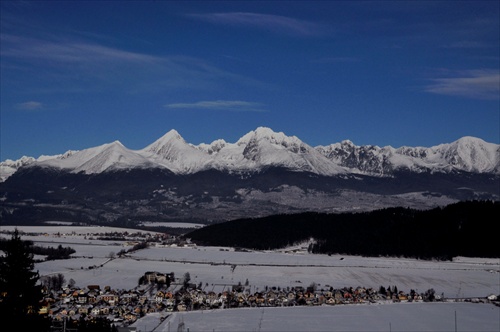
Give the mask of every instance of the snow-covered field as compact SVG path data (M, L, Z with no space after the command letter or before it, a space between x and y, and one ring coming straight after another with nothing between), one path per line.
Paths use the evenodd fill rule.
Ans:
M472 332L490 332L499 331L500 323L500 309L490 304L452 303L401 303L397 304L383 304L281 308L252 308L174 313L161 322L161 314L155 314L149 315L139 320L132 325L139 331L148 331L163 332L176 331L180 325L184 324L184 331L196 332L201 331L301 331L364 331L368 332L377 331L399 331L418 332L422 331L437 332L465 331Z
M98 240L89 233L119 231L114 228L99 227L81 228L60 226L43 228L17 227L22 232L43 232L44 236L21 236L33 241L38 245L72 247L79 258L44 262L35 265L41 276L62 273L67 281L73 279L76 285L82 287L90 285L110 286L114 289L131 289L137 286L139 278L147 271L174 272L177 278L189 272L193 283L201 284L206 291L213 290L217 292L240 282L244 284L247 280L252 292L262 290L267 286L285 288L299 285L305 287L314 282L319 289L365 286L376 289L395 285L399 290L424 292L430 288L446 298L474 297L483 298L491 294L500 295L500 259L491 259L458 257L453 262L422 261L423 260L332 255L312 255L305 252L295 253L271 252L242 252L229 248L207 247L154 247L134 252L129 257L109 259L118 251L131 248L131 243ZM489 304L455 303L402 303L321 307L238 309L171 314L155 331L175 331L181 319L191 331L357 331L454 331L456 311L458 331L500 331L500 308ZM148 316L134 323L139 330L151 330L160 323L162 313ZM11 226L1 226L0 231L13 230ZM7 234L0 234L4 238L9 238ZM130 232L136 231L121 229Z

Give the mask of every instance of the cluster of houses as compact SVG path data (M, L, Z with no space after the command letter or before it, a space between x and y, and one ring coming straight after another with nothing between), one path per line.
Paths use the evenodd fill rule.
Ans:
M133 290L114 290L107 286L103 289L96 285L90 285L83 289L75 288L65 288L57 292L46 290L40 313L47 314L55 321L88 319L103 318L126 325L131 324L141 317L150 313L164 312L166 317L170 311L179 311L202 310L230 308L272 306L329 305L360 303L372 303L383 300L394 301L418 301L437 300L437 297L430 299L427 294L417 294L414 290L407 294L394 288L381 291L363 287L335 289L331 288L318 290L314 284L308 287L266 288L262 291L251 292L249 286L240 284L231 286L221 292L207 291L203 290L200 285L189 284L186 280L175 279L173 273L169 274L154 272L147 272L142 279L144 284ZM174 281L171 285L169 280Z

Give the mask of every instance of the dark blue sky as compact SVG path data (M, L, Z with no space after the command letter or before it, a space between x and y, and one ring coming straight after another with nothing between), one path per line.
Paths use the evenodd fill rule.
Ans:
M1 1L1 82L1 160L62 153L70 149L81 149L119 140L129 148L140 149L174 128L191 144L208 143L220 138L232 142L261 125L289 135L295 135L311 145L324 145L349 139L358 145L431 146L451 142L464 136L475 136L494 143L500 143L500 6L498 1L264 1L260 2L132 1Z

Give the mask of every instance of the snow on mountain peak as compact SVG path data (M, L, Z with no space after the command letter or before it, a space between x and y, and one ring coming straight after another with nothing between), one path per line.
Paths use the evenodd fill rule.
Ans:
M183 140L182 136L179 133L179 132L174 129L172 129L166 133L162 138L169 140L170 139L174 139Z
M281 132L276 132L271 129L267 127L258 127L257 129L248 133L238 140L236 144L240 145L243 144L248 144L251 140L258 141L264 140L272 144L281 145L285 146L294 144L297 145L304 144L300 139L295 136L288 136Z
M282 167L297 171L305 171L323 175L342 174L348 172L375 175L390 175L394 171L400 169L416 172L429 171L447 172L451 170L500 174L500 148L498 144L488 143L478 138L466 136L454 142L428 148L422 147L403 147L396 149L389 146L381 148L373 145L359 146L348 140L326 146L311 147L295 136L288 136L281 132L275 132L267 127L259 127L244 135L235 143L228 143L222 139L216 140L209 144L194 145L187 143L177 131L172 129L153 143L138 151L129 150L122 143L118 141L79 151L70 151L57 156L24 157L16 161L8 160L0 163L0 182L6 179L20 168L35 165L51 167L90 174L119 169L142 167L164 167L175 173L193 173L211 168L230 172L249 171L258 171L269 166Z
M4 181L13 174L21 167L34 163L36 161L35 158L31 157L24 156L19 159L14 161L15 160L8 159L2 162L0 162L0 182Z
M465 136L449 144L443 144L434 148L439 151L440 151L446 162L460 169L475 172L485 172L500 171L500 146L490 143L488 143L481 139L475 137Z
M167 168L176 173L193 173L207 168L211 160L207 153L190 144L188 144L176 130L170 130L169 132L156 141L139 152L146 158L154 161L162 166Z
M128 149L119 141L114 141L114 142L97 148L95 156L86 161L86 162L75 168L75 171L82 171L86 173L100 173L109 169L120 169L144 166L152 166L150 161L136 153Z
M254 132L256 137L261 138L269 138L275 136L284 136L284 133L282 132L274 132L271 128L267 127L258 127Z
M217 153L229 144L226 141L222 139L218 139L209 144L202 143L195 147L211 155Z
M143 167L152 166L152 163L138 154L128 149L119 141L114 142L64 155L64 158L50 158L36 163L41 166L67 169L75 173L83 172L87 174L94 174L103 172L108 170L121 169L126 169L136 167Z
M271 129L266 127L258 127L257 129L248 133L235 144L243 148L241 153L249 168L259 168L271 166L277 166L299 171L306 171L324 175L332 175L346 172L343 168L332 163L310 146L303 142L297 136L288 136L281 132L275 132Z
M185 140L182 137L176 130L172 129L164 135L151 144L149 145L145 148L143 150L157 153L157 154L162 152L160 150L164 147L169 145L176 144L175 142L180 142L180 144L186 144Z

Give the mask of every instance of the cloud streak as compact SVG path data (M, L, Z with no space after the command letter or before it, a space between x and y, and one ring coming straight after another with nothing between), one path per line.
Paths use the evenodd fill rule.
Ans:
M318 36L325 33L326 27L320 24L314 22L276 15L244 12L231 12L227 13L192 14L186 15L189 17L215 24L254 28L258 29L267 30L275 33L306 37L309 36Z
M34 111L38 110L43 109L43 105L41 102L33 101L29 101L27 102L19 103L15 105L15 108L19 110L30 111Z
M92 91L118 87L134 93L141 92L149 92L175 88L181 88L211 90L217 85L223 85L228 83L255 86L262 86L261 82L224 70L208 63L202 59L186 56L173 55L159 56L125 50L88 42L63 39L37 39L14 35L3 34L1 38L2 46L1 52L2 62L2 68L9 68L29 73L35 71L37 75L32 76L39 80L45 79L51 86L64 91L75 90L75 86L86 91ZM40 87L48 84L39 84Z
M493 100L500 99L500 75L497 70L472 70L468 71L462 72L453 77L443 78L438 78L432 79L433 83L425 87L424 91L436 94L465 97L476 99Z
M31 60L48 61L60 63L65 63L114 62L118 61L122 62L151 63L160 61L162 58L144 54L131 52L94 44L82 42L51 41L28 38L12 35L3 35L1 40L4 45L2 52L2 57L16 58L20 59Z
M214 101L201 101L193 103L174 103L165 105L166 108L175 109L181 109L214 110L220 111L243 112L266 112L262 108L262 104L254 102L241 101L235 100L216 100Z

